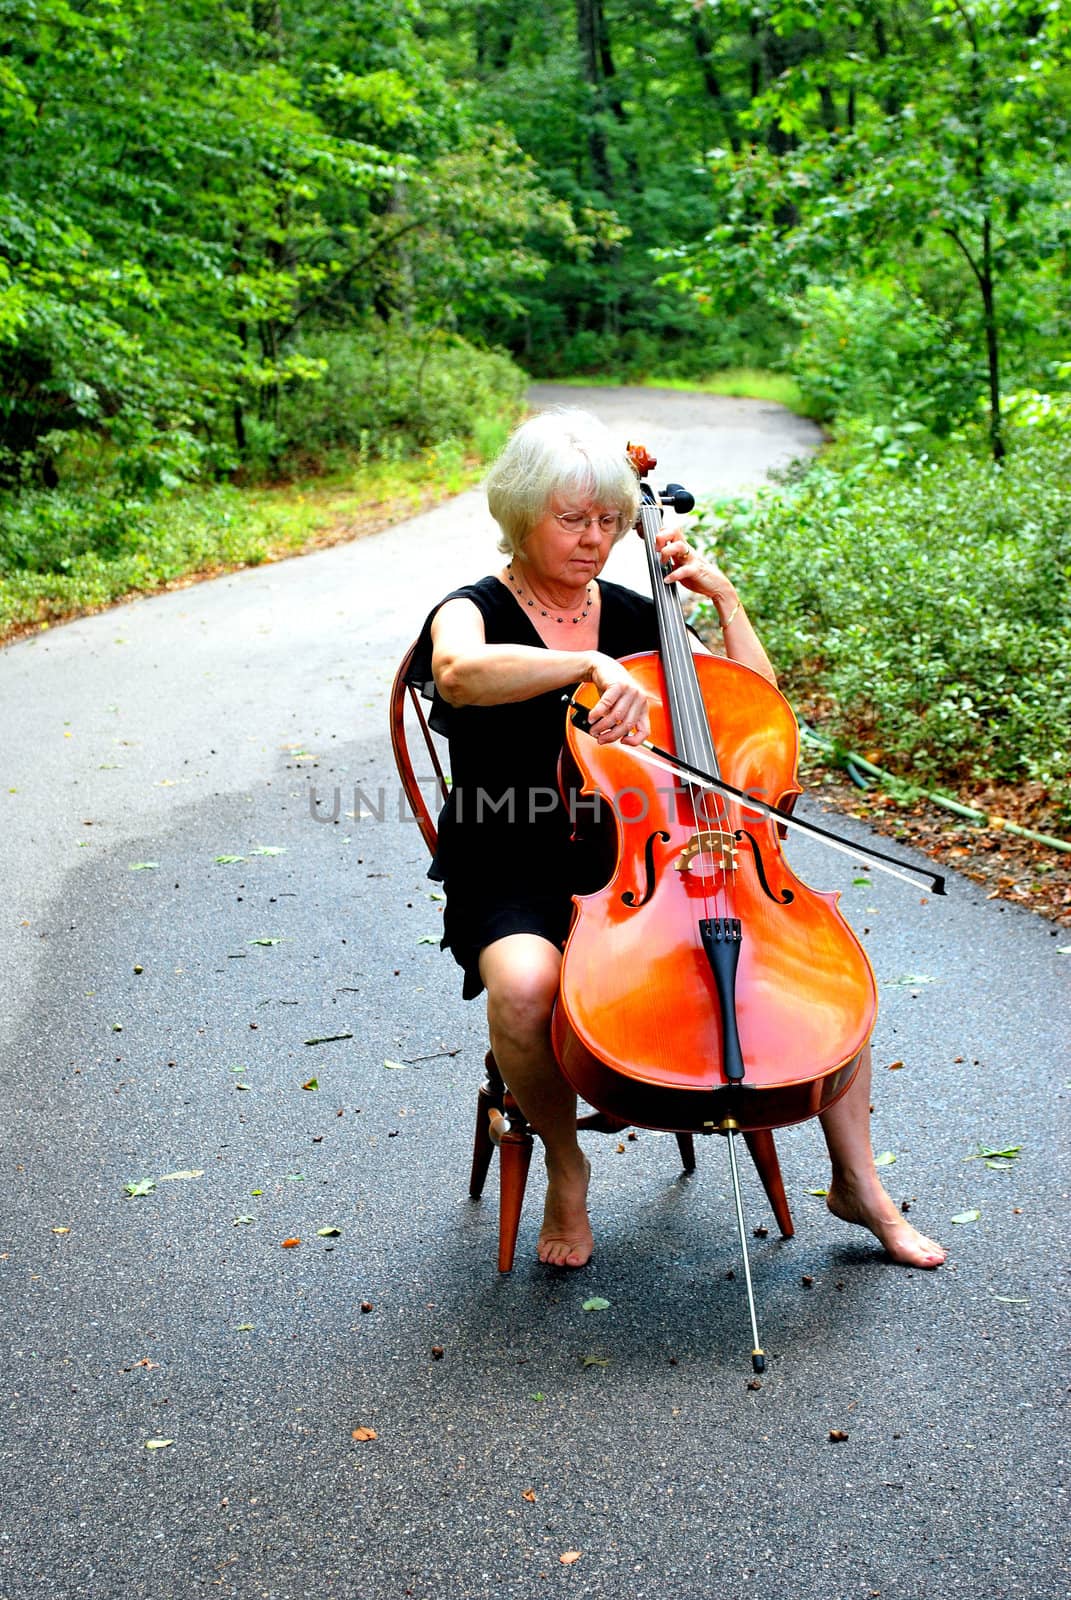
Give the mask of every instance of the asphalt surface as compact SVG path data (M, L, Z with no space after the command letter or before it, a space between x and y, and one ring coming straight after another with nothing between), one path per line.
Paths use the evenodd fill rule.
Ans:
M891 1192L952 1254L937 1274L898 1270L811 1194L828 1176L819 1131L809 1124L777 1138L797 1236L781 1243L750 1168L744 1174L755 1279L769 1370L755 1389L723 1146L700 1141L698 1173L682 1179L672 1137L590 1138L597 1256L581 1274L547 1272L533 1262L542 1183L535 1168L513 1275L496 1273L496 1176L478 1205L465 1193L484 1018L460 1000L457 968L435 946L440 915L416 826L399 818L384 712L394 664L438 595L495 565L493 531L476 493L380 536L131 605L30 638L2 652L4 938L0 947L3 1136L0 1598L316 1597L572 1596L755 1600L1067 1595L1066 1132L1070 960L1052 926L953 878L947 900L929 898L808 843L792 859L815 886L840 889L880 980L873 1128ZM567 391L663 457L660 469L702 491L740 487L814 442L808 426L770 406L654 392ZM980 1147L1022 1149L1000 1169L969 1157ZM631 551L607 575L630 578Z

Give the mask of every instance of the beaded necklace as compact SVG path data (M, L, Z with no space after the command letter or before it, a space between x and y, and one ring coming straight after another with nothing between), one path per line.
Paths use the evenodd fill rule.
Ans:
M585 587L586 598L584 607L581 612L570 617L558 616L538 605L536 601L528 596L520 581L514 576L512 560L506 570L506 576L517 598L532 609L536 609L543 618L552 619L560 623L571 621L573 625L579 625L589 616L594 602L594 584L591 580Z

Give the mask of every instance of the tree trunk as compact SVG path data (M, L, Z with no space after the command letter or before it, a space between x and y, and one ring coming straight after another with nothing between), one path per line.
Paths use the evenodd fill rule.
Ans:
M600 0L576 0L577 35L584 77L592 92L590 97L591 109L588 119L588 152L595 185L606 197L613 194L613 182L605 131L600 120L603 101L601 73L600 30L601 8Z
M731 106L726 99L714 66L713 42L702 11L696 8L691 15L691 33L706 96L718 110L725 136L733 152L738 152L741 144L736 128Z
M518 18L518 6L515 0L500 0L496 3L485 1L474 6L474 25L477 75L482 78L504 70L508 63Z
M1002 420L999 375L999 339L995 305L992 252L992 233L990 216L986 214L983 224L983 245L982 268L979 281L984 307L990 406L990 443L994 461L1000 462L1006 454L1002 431Z
M627 124L628 118L622 99L613 59L609 32L602 0L594 0L597 24L600 67L607 100L616 121L623 127Z

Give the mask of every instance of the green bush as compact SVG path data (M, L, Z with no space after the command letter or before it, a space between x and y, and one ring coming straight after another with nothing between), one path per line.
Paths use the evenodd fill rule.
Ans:
M923 783L1038 782L1071 817L1071 434L1024 430L1003 467L973 458L962 447L899 472L815 465L794 483L704 509L701 535L739 582L788 693L820 708L826 732L846 741L862 741L875 761Z
M479 350L455 336L436 332L410 333L401 326L382 323L370 329L320 332L306 338L301 355L324 364L324 378L286 388L280 401L277 446L292 451L324 456L337 449L358 450L362 455L390 459L454 439L468 439L493 419L519 412L527 380L525 374L502 352Z
M39 491L0 501L0 635L13 627L74 612L96 609L132 592L153 590L188 574L218 566L253 564L263 560L269 546L264 523L235 489L222 487L156 501L127 497L102 489L70 493Z
M852 283L840 286L811 286L796 311L802 333L789 365L814 414L835 424L839 440L858 445L868 445L890 460L931 448L978 415L978 405L985 386L985 374L978 369L977 360L930 309L898 286L869 283Z

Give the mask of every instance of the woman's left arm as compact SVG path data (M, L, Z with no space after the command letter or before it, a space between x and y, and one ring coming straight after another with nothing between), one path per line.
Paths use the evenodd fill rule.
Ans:
M727 657L753 669L776 686L776 674L747 614L740 597L729 579L716 564L702 557L679 531L665 531L658 535L658 550L661 557L673 563L673 570L666 575L666 583L676 583L712 601L721 626Z

